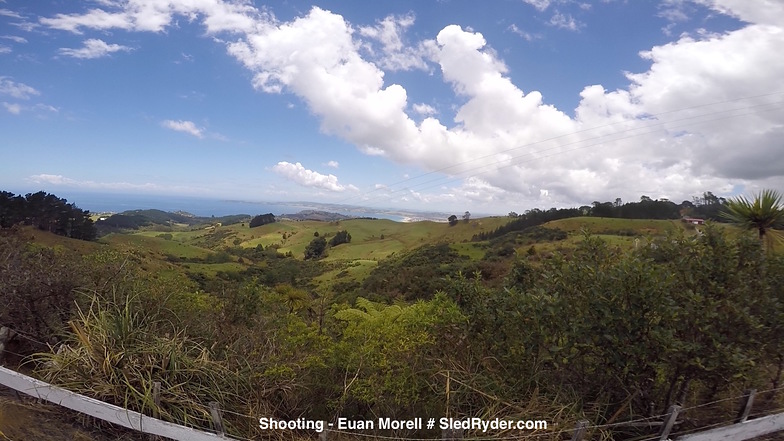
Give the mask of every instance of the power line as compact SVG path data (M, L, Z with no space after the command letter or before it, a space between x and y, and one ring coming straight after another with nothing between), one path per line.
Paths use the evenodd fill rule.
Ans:
M641 120L639 119L623 121L588 128L556 136L530 143L511 148L446 166L392 183L380 188L369 190L366 194L374 193L384 188L390 188L434 174L446 171L462 165L464 165L484 159L495 157L502 154L571 136L596 130L630 123ZM784 94L784 90L763 94L741 97L697 105L661 112L656 114L644 115L645 119L654 119L665 115L724 104ZM673 120L669 122L675 122L693 118L712 114L711 113L699 115L693 117ZM724 112L739 110L756 107L758 106L751 106L725 110ZM351 197L337 203L343 203L355 199L355 197ZM637 127L615 133L622 133L626 131L639 129L641 127ZM587 140L602 138L601 137L588 138ZM668 122L663 122L655 125L667 124ZM771 103L761 104L766 105Z
M538 160L556 156L564 153L568 153L586 148L627 139L630 139L639 136L655 133L659 130L655 130L646 132L637 133L604 141L598 142L551 154L539 157L533 158L527 161L520 161L499 167L495 170L506 168ZM755 114L753 112L743 114L734 115L691 123L678 125L671 128L676 128L687 127L692 125L718 121L728 119ZM562 147L583 142L585 140L581 140L532 153L540 153ZM675 122L679 122L679 120L663 123L632 129L635 130L649 128ZM499 164L506 161L498 161L495 163L488 164L468 170L472 171L493 165ZM437 184L436 186L461 180L464 178L459 178ZM524 154L511 159L519 159L530 154ZM783 101L773 104L784 104ZM422 188L425 189L433 188L434 186ZM602 137L592 138L595 139L601 139ZM476 173L482 174L487 172ZM726 113L724 112L716 112L719 113Z
M665 121L624 130L613 133L575 141L536 151L524 153L520 155L467 169L455 174L462 175L507 162L510 164L497 167L492 170L474 173L470 176L482 175L490 172L571 152L594 146L606 144L658 132L663 125L670 129L675 129L756 114L760 111L767 111L778 110L784 101L772 102L724 110ZM459 181L469 176L454 178L446 176L434 179L408 187L390 191L386 195L363 200L365 203L415 188L423 190ZM515 161L522 158L564 148L571 145L579 144L593 140L599 140L597 142L566 150L558 151L548 155L534 157L528 160ZM738 114L733 114L718 118L714 118L697 121L689 121L701 118L757 108L757 111ZM648 129L657 128L659 129L630 134L626 136L618 137L616 135ZM494 154L461 163L460 165L497 155ZM404 182L435 173L434 171L400 182ZM435 185L420 187L435 182ZM380 189L376 189L367 193L375 192Z
M633 121L619 121L621 122L609 123L604 125L596 126L552 137L483 156L471 159L444 167L412 177L388 185L389 187L405 183L426 176L444 171L462 165L482 159L493 157L508 152L574 135L604 128L611 127L622 124L627 124ZM676 109L662 112L655 114L645 115L647 119L657 118L664 115L690 110L734 102L777 95L784 94L784 91L778 91L769 93L751 96L742 97ZM369 192L374 192L374 189Z

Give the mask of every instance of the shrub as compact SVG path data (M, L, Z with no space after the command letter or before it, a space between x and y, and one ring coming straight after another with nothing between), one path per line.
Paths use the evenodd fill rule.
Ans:
M324 256L327 246L327 242L325 238L321 237L317 237L312 240L306 247L304 253L306 260L311 259L318 259Z
M329 245L333 247L345 243L350 243L351 239L351 235L347 231L343 230L336 233L334 237L329 241Z

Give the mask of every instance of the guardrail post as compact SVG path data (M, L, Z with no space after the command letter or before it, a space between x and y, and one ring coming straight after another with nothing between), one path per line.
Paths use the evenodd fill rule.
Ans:
M459 440L464 439L464 432L462 428L456 429L452 428L442 429L442 435L441 440Z
M154 405L152 411L152 416L157 419L160 418L160 393L161 383L158 381L153 382L152 396ZM162 438L156 435L148 435L147 439L150 441L162 441Z
M14 331L8 327L2 326L0 329L0 363L4 362L5 354L5 349L6 345L14 335Z
M756 389L748 389L744 394L738 414L736 418L735 423L742 423L747 420L751 410L756 393Z
M586 420L580 420L576 425L574 433L570 441L583 441L587 428L590 422Z
M158 380L153 383L153 390L152 392L154 405L153 412L153 418L159 418L160 414L159 410L160 408L160 394L161 384Z
M663 441L668 440L669 435L674 425L682 406L677 405L672 405L669 409L663 425L659 434L659 441Z
M220 412L219 402L214 401L209 403L210 413L213 420L215 431L221 436L225 436L224 425L223 427L222 418Z

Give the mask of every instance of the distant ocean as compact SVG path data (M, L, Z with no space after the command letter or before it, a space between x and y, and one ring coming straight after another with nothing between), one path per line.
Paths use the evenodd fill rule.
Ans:
M333 208L325 209L317 204L277 202L256 202L232 200L210 199L176 196L168 196L129 194L76 193L57 192L56 196L63 197L80 208L94 213L111 212L119 212L138 209L155 209L172 212L177 211L184 211L199 216L221 216L237 214L246 214L253 215L271 213L277 216L284 214L294 214L304 210L319 210L339 213L347 216L364 217L374 217L402 221L405 217L388 213L371 211L353 212Z

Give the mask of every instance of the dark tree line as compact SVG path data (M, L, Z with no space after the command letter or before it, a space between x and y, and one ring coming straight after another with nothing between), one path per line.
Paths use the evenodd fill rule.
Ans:
M87 210L82 210L66 200L45 192L29 193L23 197L3 190L0 194L0 228L7 228L18 224L31 225L43 230L71 238L86 240L94 240L96 236L96 230Z
M253 218L250 223L250 228L252 228L272 223L276 222L275 216L271 212L266 214L258 215Z
M511 211L509 217L514 218L510 222L492 231L479 233L473 236L472 241L481 241L493 239L514 231L519 231L548 222L566 218L584 216L632 219L678 219L684 217L693 217L722 222L727 222L720 214L727 203L726 199L714 195L710 192L705 192L702 197L694 197L692 202L686 201L676 204L666 199L655 200L643 195L639 202L623 203L619 197L613 202L604 202L594 201L591 206L583 206L579 208L558 209L552 208L546 211L535 209L530 210L521 215ZM458 223L455 215L450 220L450 225Z
M644 195L640 197L640 202L623 203L619 197L613 202L604 202L594 201L591 206L580 207L591 216L600 217L635 219L676 219L686 216L718 221L724 221L720 214L726 203L726 199L715 196L712 192L706 192L700 197L694 197L692 201L684 201L678 204L666 199L656 200Z
M578 208L560 209L552 208L546 211L535 209L530 210L523 214L518 216L507 224L488 232L484 232L477 234L472 237L472 241L481 241L493 239L514 231L519 231L548 222L561 219L581 216L585 213Z

